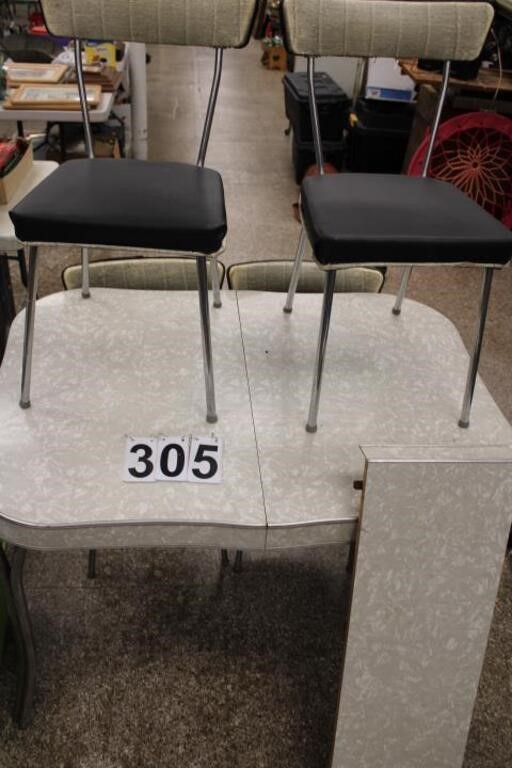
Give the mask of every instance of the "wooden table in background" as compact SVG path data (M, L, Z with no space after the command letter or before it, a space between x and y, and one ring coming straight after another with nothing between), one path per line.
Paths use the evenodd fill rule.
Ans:
M512 73L507 72L503 72L501 78L497 69L487 69L482 67L479 72L476 78L469 80L463 80L455 78L450 78L450 86L459 90L464 90L482 93L507 92L512 93ZM401 59L399 62L403 73L409 76L418 85L437 85L441 83L442 78L441 73L432 72L418 68L418 61L414 59Z

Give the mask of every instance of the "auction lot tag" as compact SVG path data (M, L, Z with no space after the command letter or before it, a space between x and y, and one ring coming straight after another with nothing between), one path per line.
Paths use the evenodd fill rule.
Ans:
M217 437L212 436L208 437L192 437L190 447L190 454L187 478L189 482L220 483L222 478L223 441Z
M158 458L158 439L151 437L128 437L126 446L123 479L128 482L151 482L155 481L156 462Z
M127 437L122 477L125 482L174 482L221 483L223 475L223 440L213 435L204 437L182 436L148 437Z
M189 458L190 438L182 436L180 437L161 437L158 441L158 460L155 480L166 481L186 481Z

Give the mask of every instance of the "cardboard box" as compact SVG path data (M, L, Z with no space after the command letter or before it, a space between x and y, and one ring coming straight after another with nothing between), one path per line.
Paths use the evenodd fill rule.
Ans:
M12 170L5 176L0 179L0 204L4 205L10 202L19 187L30 171L33 164L33 152L31 143L25 141L21 139L17 141L24 141L25 147L25 151L22 158Z
M284 47L279 45L275 45L268 47L264 47L261 62L263 66L270 70L275 70L286 71L288 67L288 58L287 53Z
M116 45L112 42L100 42L94 43L90 41L84 45L86 65L90 65L102 63L112 67L116 67Z
M397 60L385 58L369 59L365 96L367 98L390 101L404 101L409 102L415 99L415 83L410 77L402 74L400 66Z

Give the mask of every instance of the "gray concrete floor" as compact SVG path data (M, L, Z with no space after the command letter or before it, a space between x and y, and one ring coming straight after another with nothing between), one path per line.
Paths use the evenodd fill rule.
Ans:
M347 550L339 546L319 550L246 555L242 574L221 570L219 554L214 551L119 551L99 553L97 581L87 581L85 553L29 553L26 584L40 661L34 724L28 731L18 732L8 718L14 692L14 656L10 647L0 675L0 768L175 768L258 766L265 768L326 768L336 705L341 633L345 619ZM224 174L229 222L228 246L223 260L228 263L266 258L292 258L299 231L291 211L298 192L293 180L282 95L281 74L260 68L258 45L252 44L245 52L227 52L225 74L207 162ZM211 60L209 52L154 48L149 69L149 149L151 159L194 161L208 94ZM463 768L505 768L512 765L512 568L506 559ZM496 275L481 371L486 383L508 419L512 418L511 356L512 332L511 269ZM434 306L453 320L468 345L471 339L481 277L477 270L422 269L414 273L409 296ZM46 251L40 284L42 295L61 289L60 275L65 264L79 261L74 249ZM395 292L398 280L397 271L390 270L385 290Z

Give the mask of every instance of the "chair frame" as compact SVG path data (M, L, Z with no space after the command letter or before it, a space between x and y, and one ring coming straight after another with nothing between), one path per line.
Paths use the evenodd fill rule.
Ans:
M199 303L207 410L206 421L214 424L217 420L214 380L206 259L215 259L225 250L223 245L216 253L207 255L190 251L184 252L187 256L195 258L197 271ZM29 243L28 285L24 337L20 407L27 410L31 405L31 377L38 276L38 245L50 245L50 243ZM223 48L215 47L215 62L210 94L196 165L200 168L204 167L219 90L223 63ZM87 157L94 160L93 138L82 63L82 42L77 37L74 41L75 62ZM90 297L89 249L97 247L107 250L118 250L117 246L111 246L75 243L81 248L82 282L81 294L84 299ZM213 269L212 274L213 303L215 307L221 307L220 287L217 270ZM152 253L180 254L181 252L156 249L144 249Z
M306 431L314 434L318 427L318 416L322 379L334 292L336 268L325 269L325 284L320 326ZM484 268L479 311L473 347L470 359L461 413L458 424L462 428L468 428L470 423L470 415L479 364L491 289L495 266L487 264ZM307 56L307 71L309 102L316 161L320 176L325 174L318 108L315 96L314 74L315 70L315 56ZM449 83L451 63L448 59L444 64L442 81L424 165L421 176L425 179L428 175ZM305 248L307 235L303 224L296 253L294 267L290 281L284 312L291 314ZM400 286L392 312L396 316L400 315L403 301L406 293L413 266L408 264L403 272Z

